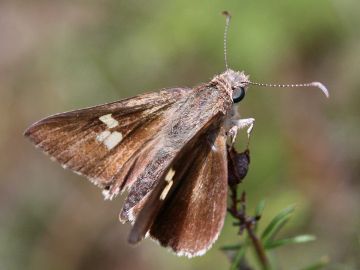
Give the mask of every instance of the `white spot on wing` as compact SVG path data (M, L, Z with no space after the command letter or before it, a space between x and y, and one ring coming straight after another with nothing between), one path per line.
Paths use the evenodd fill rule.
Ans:
M175 169L174 171L171 167L170 169L166 175L165 178L165 182L166 180L167 184L164 188L160 196L160 200L164 200L165 199L173 184L173 182L172 180L175 174Z
M100 117L99 116L99 120L106 124L108 128L113 128L117 126L119 125L117 124L119 124L117 120L112 117L111 114L106 114L108 115L104 115Z
M101 132L96 138L97 141L102 142L112 133L108 130L104 130L106 131Z
M106 147L110 150L112 149L120 143L122 139L123 138L122 133L115 131L108 136L107 136L103 142Z
M160 200L164 200L165 199L167 195L170 190L171 186L173 185L173 181L171 180L170 180L165 187L162 192L160 196Z
M174 171L171 167L170 169L166 175L165 177L165 181L169 182L172 181L173 177L175 174L175 169Z

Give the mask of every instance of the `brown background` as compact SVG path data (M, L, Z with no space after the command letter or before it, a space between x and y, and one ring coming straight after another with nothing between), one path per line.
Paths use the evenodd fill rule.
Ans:
M162 1L105 1L4 1L0 2L0 250L0 269L228 269L228 259L217 249L222 245L236 242L238 238L229 218L218 242L206 256L190 260L176 257L149 240L134 248L127 245L126 240L129 227L118 222L117 215L121 205L121 197L112 202L104 201L100 192L83 178L66 171L43 155L22 137L22 133L27 126L36 120L54 113L115 100L163 87L180 86L192 86L208 80L224 69L222 49L224 19L219 13L226 8L234 15L229 35L229 64L234 69L244 69L254 81L277 82L297 82L321 80L330 88L331 99L327 100L316 89L268 89L252 87L239 107L243 117L256 117L256 122L251 143L252 162L249 175L240 189L245 189L249 197L249 209L253 208L260 199L266 199L267 204L262 223L266 224L273 215L290 204L296 204L297 209L283 236L305 233L317 235L317 242L278 249L274 254L280 269L299 269L327 255L331 262L327 269L360 269L360 226L360 145L359 140L360 84L359 69L360 57L359 2L334 0L304 1ZM246 136L242 132L237 148L243 148Z

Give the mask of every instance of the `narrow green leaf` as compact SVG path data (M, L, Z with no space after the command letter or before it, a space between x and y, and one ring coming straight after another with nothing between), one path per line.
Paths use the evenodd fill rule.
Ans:
M290 219L292 217L288 216L286 217L283 218L285 219L279 220L279 221L273 229L269 234L268 237L263 240L264 244L266 244L274 239L278 233L285 225Z
M316 240L316 237L312 235L300 235L295 237L282 239L279 240L269 241L266 243L265 244L265 249L273 249L282 246L290 244L305 243Z
M285 225L285 224L289 219L291 215L294 210L294 206L289 206L276 215L269 224L264 230L261 236L261 240L265 241L274 237L277 232L279 231L281 227Z
M257 205L255 209L255 217L257 216L261 216L265 207L265 200L261 200ZM255 234L257 232L258 228L258 221L255 225L254 230Z
M329 258L326 256L325 256L321 258L320 261L317 262L307 267L300 269L303 270L319 270L324 268L329 262Z
M257 205L255 211L255 216L261 216L265 207L265 200L261 200Z

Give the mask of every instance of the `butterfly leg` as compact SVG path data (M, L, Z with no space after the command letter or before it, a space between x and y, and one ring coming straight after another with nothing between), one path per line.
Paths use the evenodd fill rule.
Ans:
M250 140L250 136L254 125L255 119L253 118L246 118L248 119L244 119L232 120L232 125L233 125L228 132L228 136L230 137L232 145L234 143L237 135L238 130L242 129L247 128L247 129L248 140Z

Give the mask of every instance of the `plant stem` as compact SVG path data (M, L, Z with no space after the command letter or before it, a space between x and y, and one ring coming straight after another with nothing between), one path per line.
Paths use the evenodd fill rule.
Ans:
M247 226L246 225L246 229L250 238L252 242L259 260L261 263L263 269L265 270L269 269L269 264L264 248L262 244L253 231L251 227Z
M246 214L246 196L245 192L242 193L240 199L238 199L237 188L236 184L235 186L230 186L231 194L231 204L228 210L233 217L239 221L236 225L240 226L239 227L239 234L243 234L242 233L245 229L254 247L257 256L262 267L262 269L266 270L270 269L270 265L263 246L261 242L254 232L254 226L257 221L260 217L248 217ZM238 265L240 261L236 259L242 258L245 254L237 254L233 263L232 268L234 267L235 263ZM239 253L244 253L245 248Z

